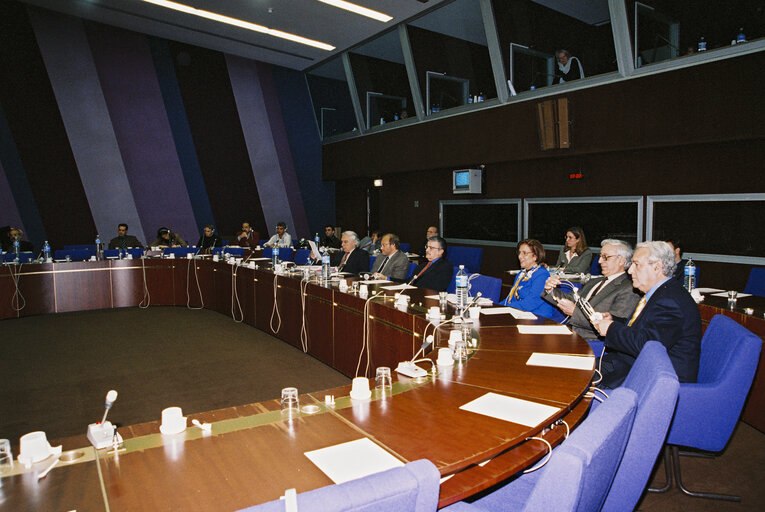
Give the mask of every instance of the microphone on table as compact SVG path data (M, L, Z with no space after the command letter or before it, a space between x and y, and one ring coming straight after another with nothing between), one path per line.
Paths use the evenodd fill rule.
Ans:
M475 296L471 298L473 299L464 307L460 314L460 317L464 319L464 315L467 310L471 307L479 300L482 295L482 293L481 292L477 292Z
M112 407L117 398L118 394L117 390L110 390L106 396L105 407L105 411L101 421L99 422L103 424L106 420L109 411Z
M117 432L113 424L106 420L109 411L112 407L117 398L118 394L116 390L111 390L106 394L105 407L105 411L100 422L89 424L87 432L87 438L96 449L100 449L122 443L122 438Z
M427 346L431 345L433 341L433 337L429 337L425 339L426 340L422 343L421 347L416 354L415 354L410 362L411 362L415 361L420 353L422 353Z

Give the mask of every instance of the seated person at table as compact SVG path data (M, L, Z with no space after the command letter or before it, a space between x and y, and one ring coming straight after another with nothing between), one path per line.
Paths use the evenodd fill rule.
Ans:
M426 241L422 249L422 254L426 254L427 250L427 246L429 241L431 237L439 237L440 235L439 230L437 226L428 226L426 233Z
M23 240L23 232L20 228L12 227L8 230L7 237L3 242L3 246L2 249L6 252L15 252L14 243L15 239L19 241L19 252L33 252L33 243Z
M667 242L673 250L674 260L676 264L674 272L672 277L678 280L682 283L684 283L684 270L688 260L683 258L682 257L683 249L680 240L676 238L677 239L667 240ZM698 279L696 282L696 286L698 286Z
M357 274L369 272L369 254L357 248L358 239L356 233L352 231L345 231L341 237L341 243L342 251L334 254L331 259L332 265L337 266L339 272L344 272L352 274Z
M585 236L581 228L577 227L572 227L566 233L564 249L560 253L555 267L561 268L564 273L589 273L593 256L591 251L587 245Z
M549 271L541 264L545 257L545 251L540 242L534 239L525 239L518 243L518 257L521 269L516 277L510 293L500 304L533 313L538 316L552 318L554 313L552 305L543 300L541 296L544 290L546 281L550 276Z
M271 237L265 245L266 247L283 248L292 246L292 242L290 234L286 232L286 223L282 222L278 222L276 227L277 233Z
M336 237L334 227L331 225L327 225L323 228L325 229L325 235L321 239L319 243L319 247L321 247L337 249L341 248L341 240Z
M237 245L246 248L253 249L259 245L259 233L251 229L249 222L243 222L241 229L237 234L236 239L233 245Z
M370 236L365 237L359 241L359 248L371 254L377 253L380 249L381 243L381 232L378 230L373 230Z
M124 223L118 224L118 236L110 240L108 247L110 249L122 249L142 247L142 245L135 236L127 234L128 229L128 225Z
M635 292L630 278L626 271L631 262L632 250L628 243L620 240L608 239L603 241L599 260L603 275L589 280L578 293L579 297L588 301L595 311L609 313L614 317L625 319L631 316L640 298ZM576 300L572 291L559 288L561 281L559 276L553 275L546 280L543 299L555 306L570 318L567 324L571 326L574 332L586 340L595 340L601 336L590 322L588 316L575 304Z
M605 353L601 361L602 380L599 386L605 389L614 389L622 384L646 342L650 340L658 341L664 345L680 382L685 383L695 383L698 375L702 329L699 308L678 280L672 278L675 266L673 250L666 242L660 241L638 243L629 270L634 286L645 294L638 303L629 320L625 324L606 313L601 321L595 323L595 327L605 339Z
M381 253L374 262L372 270L374 279L386 279L397 282L404 282L407 276L409 268L409 261L406 255L400 249L400 240L398 236L391 233L387 233L382 237L382 241L380 247Z
M176 233L172 232L169 228L161 227L157 233L157 238L148 246L153 247L188 247L188 244Z
M211 252L213 247L220 247L222 244L222 242L215 232L214 226L208 224L203 228L204 234L200 238L197 244L200 252Z
M454 267L444 256L447 245L444 239L437 236L432 236L427 242L425 254L427 261L420 264L415 270L410 283L418 287L431 289L440 292L446 290L451 282L454 271Z

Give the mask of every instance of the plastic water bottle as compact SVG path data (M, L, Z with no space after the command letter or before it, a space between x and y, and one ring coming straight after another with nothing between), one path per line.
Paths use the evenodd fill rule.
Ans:
M683 284L686 289L690 292L695 288L696 284L696 267L693 261L689 258L684 268L684 279Z
M277 264L279 263L279 249L276 247L273 248L272 257L272 268L275 269Z
M49 242L46 240L43 245L43 258L45 262L49 262L51 258L51 254Z
M100 235L97 234L97 236L95 240L96 250L96 257L97 261L102 259L102 251Z
M18 262L20 257L20 243L18 239L19 238L15 238L13 244L15 256L15 262Z
M736 44L744 43L747 42L746 35L745 35L743 27L741 27L738 34L737 35L736 40Z
M698 44L697 50L700 52L708 50L707 49L707 42L706 42L704 37L702 36L699 41Z
M466 308L468 301L468 276L464 269L464 265L459 265L459 269L456 275L456 285L457 309L461 311Z
M328 251L324 251L322 254L322 260L321 258L322 264L321 271L322 281L329 281L331 276L330 261L330 256Z
M314 240L316 244L317 247L319 247L320 242L320 238L318 232L316 232L315 235Z

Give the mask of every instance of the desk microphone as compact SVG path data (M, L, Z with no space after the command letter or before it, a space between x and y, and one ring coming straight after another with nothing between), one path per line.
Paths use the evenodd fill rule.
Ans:
M109 411L112 407L117 398L118 394L117 390L110 390L106 396L105 407L105 411L101 421L102 425L105 421Z
M427 337L416 354L415 354L410 362L414 362L417 358L424 350L427 346L432 344L433 340L433 338L431 337Z

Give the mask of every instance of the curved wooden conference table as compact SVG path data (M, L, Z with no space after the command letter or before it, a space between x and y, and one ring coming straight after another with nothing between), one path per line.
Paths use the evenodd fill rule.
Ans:
M17 462L12 472L0 478L0 507L4 510L233 510L276 499L289 487L301 492L333 483L303 453L366 437L404 462L429 458L447 479L442 482L439 503L442 507L481 491L532 465L548 452L544 443L527 438L541 436L556 446L563 438L566 428L561 419L573 429L585 416L590 400L584 397L594 372L525 365L533 351L592 356L589 345L576 335L519 335L517 323L540 324L547 321L516 321L509 315L482 316L470 332L479 341L467 363L443 369L418 382L395 374L393 391L385 396L375 390L370 402L349 399L350 386L301 394L301 405L317 404L320 412L284 418L277 400L188 416L213 425L211 435L191 426L182 435L161 436L158 421L120 428L125 451L93 450L83 436L63 440L65 450L84 453L75 463L59 463L43 481L35 478L53 459L25 468ZM145 259L43 264L4 267L0 273L0 317L7 318L45 313L145 305L166 305L203 307L236 317L299 348L352 378L358 365L373 378L375 369L410 359L421 345L427 307L440 304L423 290L409 290L411 306L395 308L390 291L370 302L368 352L361 349L365 299L338 290L338 284L302 283L299 276L277 276L268 269L253 269L204 260ZM489 391L558 408L540 425L529 427L458 409ZM15 289L13 275L26 305L18 312L12 307ZM447 344L448 328L438 331L439 347ZM326 393L337 397L333 409L323 404ZM120 423L117 407L109 419ZM380 288L371 285L370 296Z

